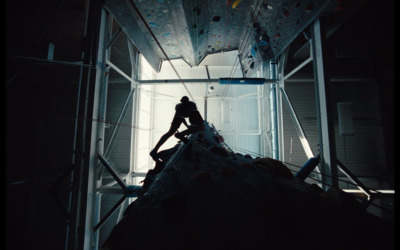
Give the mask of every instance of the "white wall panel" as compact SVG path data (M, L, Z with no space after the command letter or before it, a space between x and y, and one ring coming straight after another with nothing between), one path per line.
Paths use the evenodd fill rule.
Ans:
M153 114L153 118L154 130L166 132L169 130L172 121L175 113L175 107L178 102L174 102L171 100L160 99L156 99L153 101L154 107Z
M191 67L182 60L173 60L176 69L182 79L205 79L204 83L186 83L186 89L182 83L172 84L152 84L152 98L151 100L153 109L150 114L152 127L148 136L150 143L148 152L142 152L144 157L148 157L150 164L152 161L148 154L163 134L168 131L175 112L175 106L183 95L187 96L196 103L200 113L205 119L205 101L204 97L207 96L207 121L213 124L224 138L226 143L231 146L259 154L261 145L259 127L260 129L258 94L259 86L255 85L222 85L218 83L206 83L208 78L205 66ZM243 77L239 66L235 68L229 65L233 65L233 58L235 58L232 53L226 53L227 59L226 66L207 66L211 79L231 77ZM142 79L178 79L175 72L171 67L168 62L164 62L161 69L160 73L156 73L149 67L145 66L142 71L144 72ZM175 146L178 140L173 136L159 149L162 150ZM223 60L224 54L218 55L218 60ZM143 100L143 105L148 105L148 100ZM186 129L185 125L181 125L180 131ZM270 115L269 112L264 110L264 115ZM148 123L139 123L144 127ZM147 119L147 115L142 115L143 118Z
M242 98L244 99L239 99L235 102L237 102L237 128L238 131L257 131L259 128L258 110L258 106L257 99L255 98Z
M237 141L238 146L237 146L239 151L240 150L242 154L248 154L252 156L252 157L256 157L260 156L260 136L256 135L238 135Z

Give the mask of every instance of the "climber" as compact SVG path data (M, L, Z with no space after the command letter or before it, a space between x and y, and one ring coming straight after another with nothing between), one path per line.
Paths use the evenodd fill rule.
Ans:
M189 129L193 126L199 123L200 118L202 124L202 119L200 114L196 114L197 108L195 103L189 100L188 96L183 96L180 101L180 103L175 106L175 114L172 122L169 131L162 136L156 145L150 153L150 155L154 161L158 161L157 153L159 149L168 139L171 136L176 132L182 123ZM189 117L189 121L194 125L189 126L185 119L185 118ZM183 138L178 139L184 140Z
M175 134L175 137L179 139L185 143L187 142L186 136L190 134L192 134L202 130L204 130L205 126L204 125L204 121L199 112L197 109L196 105L194 102L190 102L186 96L185 95L182 99L188 103L185 107L185 117L189 117L189 121L191 124L187 129L179 133L179 132Z

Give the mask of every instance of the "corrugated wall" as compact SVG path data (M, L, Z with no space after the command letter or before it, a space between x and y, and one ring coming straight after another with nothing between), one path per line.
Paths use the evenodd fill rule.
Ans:
M132 104L130 103L127 111L124 118L120 124L116 123L129 94L131 87L130 83L126 84L111 84L108 89L107 104L106 123L110 125L105 132L105 140L108 144L112 132L115 126L120 126L118 134L112 151L110 157L112 161L120 172L129 173L130 161L131 133L132 131Z
M132 122L132 101L130 102L124 118L121 123L117 123L118 118L126 101L131 88L131 83L122 83L120 84L110 84L108 88L106 120L107 125L105 131L105 142L108 143L112 132L115 126L120 126L113 149L110 155L110 161L114 163L117 170L122 174L126 174L129 172L131 156L130 157L131 144ZM123 195L119 194L101 194L100 219L104 217ZM110 233L112 229L116 224L120 209L117 209L115 213L105 222L99 230L99 246L101 246ZM103 184L114 180L105 169L103 176ZM114 186L118 188L118 184Z
M384 170L385 160L383 134L381 122L381 115L379 103L378 87L376 82L368 81L358 82L332 82L332 114L334 121L337 158L353 173L357 176L362 177L374 177L378 175ZM318 154L318 132L315 102L314 82L291 82L285 84L285 89L306 135L314 154ZM287 108L285 106L283 110L284 118L285 160L301 167L307 160L306 156L300 142ZM354 135L339 135L337 104L339 102L351 102L353 115ZM369 188L377 188L377 184L368 179L361 179ZM344 188L348 188L347 183L342 183Z

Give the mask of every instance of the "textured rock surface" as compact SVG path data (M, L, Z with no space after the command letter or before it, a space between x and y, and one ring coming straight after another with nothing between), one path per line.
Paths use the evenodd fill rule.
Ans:
M280 162L269 158L255 159L230 154L222 147L207 146L204 140L197 140L189 144L179 159L173 164L164 166L159 164L147 174L142 194L127 208L123 219L114 229L104 245L104 249L393 249L393 235L389 225L364 211L358 202L346 193L332 190L325 192L314 185L310 185L295 179L289 170Z

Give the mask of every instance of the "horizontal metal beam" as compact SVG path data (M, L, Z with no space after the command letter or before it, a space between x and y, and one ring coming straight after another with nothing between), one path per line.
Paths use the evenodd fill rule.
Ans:
M336 83L347 82L345 83L358 82L363 82L374 81L374 79L370 78L349 78L345 77L339 78L340 77L335 78L335 77L330 79L330 82ZM310 82L314 82L314 78L301 77L297 77L295 78L290 78L285 80L285 83L297 83Z
M203 78L205 79L181 79L183 80L177 79L167 79L147 80L139 80L139 84L143 85L146 84L163 84L167 83L172 84L179 84L183 81L186 83L203 83L212 82L219 83L220 81L220 79L209 79ZM279 80L275 79L266 79L265 78L264 83L275 83ZM237 79L241 79L243 78L239 78Z
M286 81L287 79L298 71L306 65L313 60L311 56L303 62L289 73L288 74L284 76L284 80Z
M370 190L372 194L376 194L389 195L395 195L395 190ZM363 194L364 192L362 190L356 189L342 189L342 191L349 193L359 194Z
M133 172L131 173L132 177L146 177L147 173L148 172Z
M231 85L235 84L248 85L254 85L263 84L265 83L265 79L263 78L220 78L219 84L226 84Z
M104 185L104 186L109 187L110 187L118 183L115 179L114 181L111 182ZM121 177L121 180L124 181L126 180L127 176L128 175L125 175ZM103 178L105 177L103 176L102 176ZM114 178L113 176L112 178Z
M98 191L102 194L125 194L125 190L124 190L120 187L114 187L102 186L97 189L97 191Z
M122 76L131 82L134 82L132 78L126 74L116 66L108 60L106 60L106 64L108 65L116 71Z
M390 198L394 197L395 193L395 190L370 190L374 198ZM362 199L370 199L371 202L370 196L363 191L364 190L356 189L342 189L342 191L356 196Z
M23 56L11 56L12 58L29 60L40 61L40 62L64 64L77 66L94 67L94 65L86 64L85 65L82 61L78 61L72 62L74 61L55 60L50 60L46 58L25 57Z

